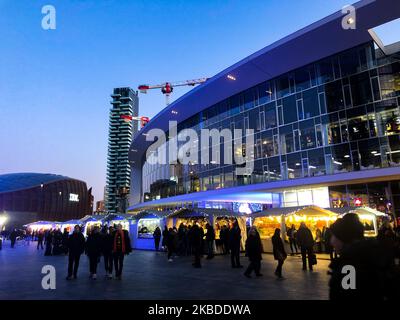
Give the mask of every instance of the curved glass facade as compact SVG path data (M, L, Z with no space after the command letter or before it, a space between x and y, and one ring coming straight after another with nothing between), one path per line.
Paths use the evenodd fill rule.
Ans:
M265 82L233 96L213 106L178 124L178 132L183 129L190 128L198 132L202 129L254 129L254 169L250 175L235 175L235 165L213 164L202 165L196 160L187 165L180 164L166 165L144 163L142 173L142 200L147 201L188 193L266 182L381 168L400 165L400 54L395 54L389 57L383 56L380 51L375 50L371 42L306 66ZM223 158L224 149L221 143L220 148L220 158ZM245 150L231 150L241 153Z

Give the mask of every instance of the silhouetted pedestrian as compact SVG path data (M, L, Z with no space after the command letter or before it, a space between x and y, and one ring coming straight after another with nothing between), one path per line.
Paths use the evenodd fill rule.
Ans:
M153 235L155 246L155 250L158 251L159 249L160 242L161 236L161 231L159 227L156 227L155 232L154 230Z
M312 260L315 259L315 258L313 250L314 242L313 236L309 228L308 229L304 222L301 222L300 228L298 229L297 234L297 242L301 249L302 260L303 264L303 270L307 270L307 259L308 261L309 270L312 271L313 269L313 265L315 261Z
M287 257L287 254L284 247L284 244L281 237L281 230L278 228L276 228L274 234L272 238L273 251L274 259L278 261L278 263L277 267L275 271L275 275L279 278L282 278L282 269L284 262Z
M79 226L75 225L73 233L69 236L67 240L66 245L68 249L68 272L67 281L73 278L76 279L79 265L80 257L83 252L84 252L85 248L85 239L83 235Z
M86 242L86 253L89 259L90 278L94 280L96 280L97 276L97 267L101 253L102 245L102 241L98 226L94 226L89 235Z
M229 232L229 240L230 238L229 244L231 255L231 262L232 268L240 268L244 267L240 264L240 253L241 235L241 231L240 229L237 221L235 221L232 227Z
M125 255L128 255L132 250L131 243L128 231L123 229L121 224L118 224L117 230L114 234L114 240L113 251L114 263L116 278L121 281L123 268L124 259Z
M246 277L250 278L253 270L254 270L257 277L262 276L260 272L261 267L262 253L263 250L259 233L255 227L251 227L247 238L245 247L246 249L246 254L250 262L250 263L244 274Z

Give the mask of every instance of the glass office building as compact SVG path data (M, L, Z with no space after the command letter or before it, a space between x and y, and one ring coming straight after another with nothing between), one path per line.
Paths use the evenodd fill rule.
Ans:
M225 190L253 190L269 192L280 195L280 201L269 204L275 206L298 206L304 198L322 198L313 194L318 188L325 187L326 207L351 206L356 202L386 211L400 212L400 87L400 46L395 44L385 48L378 47L372 37L363 42L351 45L351 40L345 45L346 50L334 51L329 55L272 77L266 72L265 81L260 81L212 104L201 107L189 117L178 122L178 132L189 128L195 130L199 136L202 129L217 130L253 129L254 144L250 147L250 160L254 162L251 172L245 175L235 175L236 165L221 161L204 164L198 159L185 164L151 164L142 157L140 162L134 164L140 177L142 187L140 194L135 196L138 208L155 203L174 204L173 198L177 196L175 204L191 201L190 194L203 192L206 199L209 191ZM176 113L181 112L180 106L185 104L185 96L169 108ZM231 148L228 152L246 155L244 136L241 148ZM224 140L220 139L217 153L220 159L224 159ZM236 71L228 68L225 75L234 75ZM304 195L305 185L309 185L310 194ZM202 144L196 139L196 146L202 152ZM212 196L217 203L218 196ZM236 81L228 78L225 82ZM169 201L159 201L168 197ZM301 43L302 39L294 38ZM136 141L143 137L137 136ZM241 77L248 75L240 73Z

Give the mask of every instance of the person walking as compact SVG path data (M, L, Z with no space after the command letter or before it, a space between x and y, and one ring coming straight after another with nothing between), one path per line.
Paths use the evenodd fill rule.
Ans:
M322 232L317 226L317 229L315 231L316 235L315 237L315 241L316 253L322 253Z
M154 230L153 235L155 246L155 250L158 251L159 251L159 248L161 236L161 231L159 227L156 227L155 232Z
M62 250L65 255L69 254L68 253L68 245L69 233L67 229L65 228L64 227L64 231L62 235Z
M315 258L313 250L314 242L313 236L309 228L308 229L304 222L301 222L300 228L298 229L297 234L297 241L300 247L301 251L302 260L303 266L303 270L307 270L307 259L308 261L308 266L310 271L314 270L313 269L314 258Z
M102 234L102 253L104 261L104 265L106 274L107 279L112 279L113 267L113 252L114 234L114 230L113 226L111 226L107 229L106 225L102 231L101 236Z
M42 230L41 230L36 233L37 237L37 250L39 250L39 246L43 251L43 244L44 234Z
M98 279L97 278L97 267L101 253L102 245L102 240L101 236L99 232L99 228L98 226L94 226L89 235L86 242L86 253L89 259L90 278L94 280Z
M68 237L66 244L68 251L68 271L67 280L76 279L79 266L80 258L85 249L85 239L80 229L79 225L75 225L73 233Z
M229 232L229 246L231 254L231 264L232 268L243 268L243 267L240 263L240 253L241 235L241 231L240 229L237 221L235 221L232 227Z
M201 256L202 252L203 234L201 227L200 228L196 222L191 228L190 231L190 244L193 252L194 258L194 262L192 263L193 267L197 268L201 268Z
M205 236L206 238L207 247L208 251L207 254L207 259L209 260L213 258L214 258L214 248L215 232L213 227L208 223L206 225L207 232Z
M261 267L262 253L263 250L259 233L255 227L251 227L249 231L248 237L246 241L246 254L250 262L250 263L244 274L246 277L251 278L251 274L253 270L254 270L257 277L263 276L260 272Z
M323 233L323 239L325 251L325 253L329 254L331 262L335 257L336 259L337 255L335 251L334 253L334 249L331 243L331 239L332 235L331 229L328 227L326 227Z
M275 271L275 275L279 278L283 278L282 275L282 269L285 259L286 261L287 256L281 236L281 230L278 228L276 228L274 234L272 238L273 251L274 259L278 261L278 263L277 267Z
M9 238L11 242L11 248L14 248L15 246L16 241L18 234L17 229L12 229L14 230L10 233Z
M167 241L169 233L169 231L167 227L168 226L165 226L163 231L162 234L162 247L164 251L167 250Z
M118 224L116 232L114 234L113 253L115 273L116 279L120 280L122 279L122 275L124 259L125 255L127 255L132 251L131 242L128 231L123 229L121 224Z
M53 237L53 233L51 229L49 230L47 230L45 234L45 251L44 255L47 256L51 256L52 254L52 249Z
M224 255L229 254L229 230L227 226L225 225L223 225L220 232L220 239L222 243L222 247L223 253Z
M172 256L174 252L175 248L174 250L175 239L174 232L172 228L169 228L168 233L164 236L166 237L165 242L167 249L167 256L168 262L172 262L173 261Z
M298 253L298 249L296 239L296 234L297 232L293 223L290 228L287 230L287 234L289 241L290 248L291 250L291 254L293 255Z

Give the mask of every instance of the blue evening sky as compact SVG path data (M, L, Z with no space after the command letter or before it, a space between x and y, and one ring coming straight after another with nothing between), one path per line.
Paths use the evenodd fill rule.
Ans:
M0 174L11 172L45 172L61 174L86 181L94 190L95 200L102 199L106 173L108 118L112 88L120 86L131 86L135 88L142 83L157 83L211 76L265 46L342 8L349 0L230 0L171 0L45 0L0 0ZM165 106L165 99L159 91L152 91L140 97L140 115L152 117ZM57 11L57 29L46 31L41 28L41 7L48 4L54 5ZM174 100L188 90L176 88L174 92ZM386 31L387 36L399 34L400 29Z

